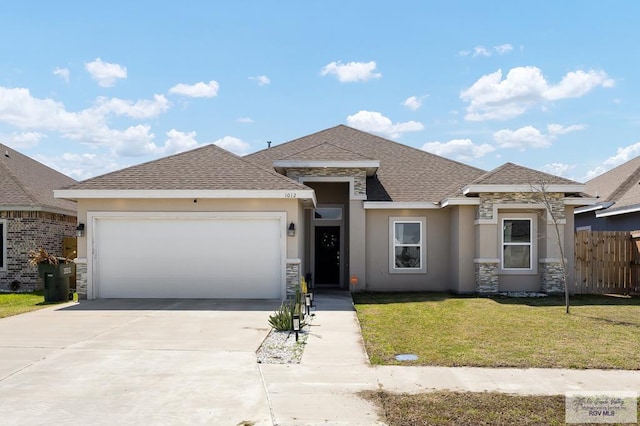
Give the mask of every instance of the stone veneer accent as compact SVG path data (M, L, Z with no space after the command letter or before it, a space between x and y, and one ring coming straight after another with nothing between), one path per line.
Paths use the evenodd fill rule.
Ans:
M76 216L71 216L40 211L0 211L0 219L6 219L7 229L7 239L6 243L7 257L6 270L0 272L0 291L8 291L12 282L17 280L20 284L19 291L29 291L37 289L39 285L38 272L37 267L28 264L28 251L42 247L48 252L61 257L63 250L63 237L75 237Z
M78 295L78 298L82 300L87 299L88 276L87 273L87 265L86 261L82 261L76 260L76 291Z
M286 171L286 176L295 180L306 177L354 177L354 195L359 196L366 196L366 169L362 168L288 168Z
M541 290L547 293L564 293L564 288L563 281L564 283L563 266L561 262L539 262L540 268Z
M476 219L494 219L493 215L494 211L493 206L496 204L511 204L509 203L527 204L540 203L542 195L535 193L480 193L480 204L476 213ZM550 201L552 213L557 220L565 219L565 207L562 199L565 195L561 193L549 193L547 195Z
M296 290L300 288L300 277L301 279L300 270L300 260L296 259L288 259L286 266L286 298L289 299L295 298Z
M497 276L498 267L498 263L492 262L475 262L475 268L476 290L480 294L496 293L499 291L498 274Z

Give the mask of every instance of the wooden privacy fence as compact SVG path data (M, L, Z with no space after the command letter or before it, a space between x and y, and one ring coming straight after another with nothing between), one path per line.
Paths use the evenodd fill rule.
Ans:
M608 293L621 294L627 294L640 291L640 231L577 231L575 241L575 290L577 294L604 294Z

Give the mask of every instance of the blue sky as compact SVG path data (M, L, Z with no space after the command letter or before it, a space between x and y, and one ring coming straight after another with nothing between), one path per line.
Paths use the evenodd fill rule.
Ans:
M240 155L264 149L268 140L277 144L342 123L487 170L508 161L584 181L640 154L640 95L638 2L544 1L521 3L462 1L250 1L166 2L162 1L54 2L26 1L5 3L0 19L0 141L78 180L213 142Z

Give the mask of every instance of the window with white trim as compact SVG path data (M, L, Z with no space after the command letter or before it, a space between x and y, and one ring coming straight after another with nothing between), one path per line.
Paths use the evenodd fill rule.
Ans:
M503 270L530 270L534 267L532 265L533 243L533 223L532 219L522 218L504 218L502 221L502 245L501 262Z
M425 229L426 224L424 218L390 218L390 272L395 273L418 273L426 271L425 262L425 238L426 234Z
M6 270L6 255L7 255L6 251L7 243L6 239L7 237L7 224L6 220L0 220L0 270Z

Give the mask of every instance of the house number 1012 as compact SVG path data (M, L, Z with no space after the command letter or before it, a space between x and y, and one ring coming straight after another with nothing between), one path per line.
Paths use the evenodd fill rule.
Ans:
M297 198L297 193L285 193L285 198Z

